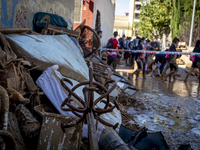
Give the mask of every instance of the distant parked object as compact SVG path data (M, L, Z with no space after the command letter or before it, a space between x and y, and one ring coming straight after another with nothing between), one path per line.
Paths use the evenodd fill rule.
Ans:
M188 50L188 46L187 46L186 42L179 42L179 44L177 48L178 49L184 50Z

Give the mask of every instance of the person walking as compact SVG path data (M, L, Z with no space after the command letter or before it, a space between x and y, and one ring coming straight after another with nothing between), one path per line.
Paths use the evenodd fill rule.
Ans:
M140 37L137 36L136 39L135 38L132 42L131 40L130 49L133 50L137 50L140 38ZM137 54L136 53L132 53L131 56L131 65L134 70L134 65L135 57Z
M128 59L130 60L130 55L131 57L130 52L124 52L124 58L126 66L128 65L128 61L127 63ZM131 37L127 37L126 44L126 49L129 50L130 49Z
M135 56L135 61L136 59L138 69L131 75L135 75L134 74L136 75L136 80L138 78L140 71L143 71L143 63L145 59L145 54L141 53L143 54L140 53L137 53ZM139 41L139 46L138 44L137 50L143 50L143 42L144 42L141 38ZM145 78L144 74L145 75L144 73L143 73L143 78Z
M190 60L194 60L193 61L190 72L188 73L184 80L184 82L187 82L187 80L189 76L193 71L194 73L195 68L200 69L200 56L194 56L194 58ZM193 51L193 53L200 53L200 40L197 40L195 47ZM200 79L199 77L199 81L200 83Z
M126 50L127 49L126 44L126 39L125 41L126 36L124 35L120 38L119 38L118 42L119 40L119 49L123 49ZM119 63L122 56L123 52L119 52L119 53L117 57L117 63Z
M171 83L171 76L175 74L177 71L178 73L178 66L176 62L177 56L178 55L169 55L169 57L166 61L168 62L170 69L170 73L165 76L165 78L166 80L168 76L170 80L169 80ZM169 49L168 51L172 52L176 52L176 47L178 46L179 40L177 37L175 37L172 42L172 44Z
M109 51L107 52L108 58L107 63L110 67L112 65L114 70L114 72L117 66L117 56L119 55L119 51ZM117 39L116 39L118 35L118 33L116 30L114 33L114 37L108 40L107 46L105 46L109 49L118 49L119 47L119 43Z

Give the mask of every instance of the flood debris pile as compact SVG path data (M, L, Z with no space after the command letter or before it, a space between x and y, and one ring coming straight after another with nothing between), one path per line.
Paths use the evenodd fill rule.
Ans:
M99 141L102 131L110 127L118 131L123 120L121 114L119 105L117 101L120 94L125 92L128 87L132 92L128 94L136 93L137 88L126 81L119 75L114 75L113 69L104 64L92 61L90 57L84 58L80 45L78 47L76 42L66 34L58 35L42 35L34 32L29 29L1 29L0 36L0 51L1 55L0 62L0 70L1 122L0 141L1 149L28 149L32 150L39 149L91 149L92 144L99 148ZM113 75L119 78L117 81L113 79ZM126 88L123 87L125 84Z
M130 97L139 90L123 77L114 71L95 55L99 48L100 41L95 31L82 23L75 31L53 25L47 16L45 25L41 32L42 34L31 31L31 29L0 29L0 103L1 120L0 125L0 145L1 149L25 150L62 149L70 150L87 149L95 150L102 149L106 150L117 149L144 149L148 148L153 149L169 149L161 133L154 135L147 133L147 129L139 126L131 115L126 112L126 106L130 105L137 109L145 109L142 103L138 102ZM158 141L152 141L157 135ZM91 42L84 41L86 39Z

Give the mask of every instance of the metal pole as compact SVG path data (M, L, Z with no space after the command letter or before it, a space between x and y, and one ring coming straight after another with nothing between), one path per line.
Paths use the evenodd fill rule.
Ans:
M194 20L195 16L196 4L196 0L194 0L193 13L191 25L191 29L190 36L189 47L191 47L192 41L193 32Z

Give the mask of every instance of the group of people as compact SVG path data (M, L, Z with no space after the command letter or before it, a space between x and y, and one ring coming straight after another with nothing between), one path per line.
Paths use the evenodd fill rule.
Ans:
M145 38L142 38L138 37L132 41L130 37L127 37L127 39L124 38L126 38L124 34L119 40L116 39L118 35L118 33L116 30L114 33L114 37L108 40L108 42L106 48L111 49L115 49L132 50L142 50L151 47L149 44L150 44L150 42L149 40L145 40ZM112 65L114 70L116 69L117 63L121 59L122 55L122 52L114 51L108 51L108 65ZM134 68L134 62L135 58L139 57L139 55L129 52L124 52L124 58L127 66L128 64L128 59L130 63Z
M150 54L138 53L134 53L126 51L122 52L118 51L109 51L108 49L107 54L107 64L111 66L111 64L114 70L115 70L117 66L117 64L120 60L122 56L123 53L124 55L124 59L126 63L126 65L128 65L128 61L129 59L130 65L134 68L134 62L136 62L137 66L137 70L131 75L135 75L137 79L141 70L143 73L143 78L145 78L145 73L148 69L147 66L149 59L152 55ZM167 80L168 76L170 82L172 76L175 80L177 76L181 75L177 74L178 70L177 59L181 57L181 55L157 54L155 59L149 66L151 66L151 76L155 76L155 72L157 69L157 74L161 76L161 79ZM156 48L151 46L151 44L150 40L144 38L136 37L136 39L132 40L128 36L127 40L124 34L121 38L120 37L117 41L118 34L117 30L114 33L114 37L109 39L106 48L111 49L135 50L153 50L160 51L159 47ZM191 70L186 77L184 81L188 81L187 80L189 76L195 69L196 68L200 69L200 56L194 56L193 60L192 68ZM176 37L175 37L172 42L171 46L167 49L164 51L173 52L182 52L181 50L177 50L177 46L178 46L180 40ZM200 53L200 40L198 40L195 47L193 52L198 53ZM166 74L166 70L170 69L170 73Z
M124 34L119 40L116 39L118 35L118 33L116 30L114 33L114 37L108 40L108 42L106 48L110 49L114 49L133 50L153 50L153 49L150 44L150 40L145 40L145 38L135 37L137 38L131 41L131 38L129 37L126 38ZM146 64L148 60L148 55L145 54L128 52L125 51L124 54L124 58L127 66L128 64L128 59L129 61L131 66L134 68L134 61L136 61L138 68L133 74L135 74L137 78L141 70L142 72L143 70L143 76L145 79L145 72ZM108 51L107 54L108 55L107 62L108 65L112 65L114 70L116 69L117 65L117 64L120 60L122 56L122 52L116 51Z

